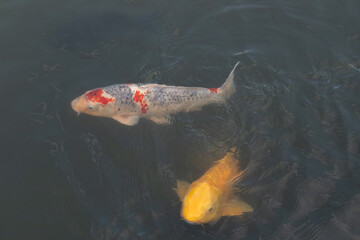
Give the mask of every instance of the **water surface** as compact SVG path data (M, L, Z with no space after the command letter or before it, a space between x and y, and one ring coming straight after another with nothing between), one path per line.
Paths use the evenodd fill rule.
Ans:
M360 239L360 97L360 2L356 0L278 1L106 1L5 1L0 2L1 85L4 110L1 121L2 150L0 182L0 239ZM237 60L241 62L236 75L237 91L226 106L211 105L198 112L177 114L173 125L159 126L143 119L134 127L123 126L112 120L82 115L77 117L70 107L70 101L88 89L119 83L136 82L188 86L217 87L221 85ZM217 224L201 226L190 225L180 219L180 203L173 189L177 179L194 181L233 146L238 148L239 164L247 174L237 185L240 197L251 204L255 211L240 217L224 217Z

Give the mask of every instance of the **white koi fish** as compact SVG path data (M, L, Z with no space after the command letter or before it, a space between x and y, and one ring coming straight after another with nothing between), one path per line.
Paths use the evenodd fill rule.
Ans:
M224 103L235 91L235 86L233 80L234 76L234 72L239 63L237 62L224 84L219 88L186 87L161 85L157 84L119 84L88 91L71 102L72 109L78 113L84 113L95 116L112 118L121 123L129 126L136 125L139 121L140 117L149 119L158 124L166 124L170 123L170 115L180 112L187 112L200 110L205 105L213 103Z

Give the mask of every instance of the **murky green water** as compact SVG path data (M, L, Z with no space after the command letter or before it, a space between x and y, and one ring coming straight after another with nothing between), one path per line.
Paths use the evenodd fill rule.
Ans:
M0 43L2 114L1 122L2 150L0 177L0 239L360 239L360 216L360 4L359 0L275 1L58 1L5 1L0 1ZM77 117L70 107L70 101L87 90L116 83L137 82L189 86L216 87L221 85L237 60L241 63L236 75L237 91L226 106L211 105L198 112L174 115L174 125L158 126L144 119L135 127L126 127L112 120L82 115ZM172 189L178 179L193 181L203 173L233 145L239 149L240 167L246 171L246 177L237 184L239 195L254 207L254 212L240 217L224 217L217 224L201 226L190 225L180 219L180 202Z

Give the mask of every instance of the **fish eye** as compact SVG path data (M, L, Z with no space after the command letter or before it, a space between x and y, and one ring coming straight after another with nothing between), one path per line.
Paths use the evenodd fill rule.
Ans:
M207 211L212 212L214 208L212 207Z
M93 106L91 105L88 106L89 109L93 109Z

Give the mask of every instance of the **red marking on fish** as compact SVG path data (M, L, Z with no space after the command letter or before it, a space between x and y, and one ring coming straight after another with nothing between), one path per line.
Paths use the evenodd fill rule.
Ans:
M134 97L133 96L133 101L136 102L140 103L141 107L141 110L144 115L148 110L150 108L146 107L148 106L144 99L144 97L146 93L146 92L141 93L140 91L136 91Z
M133 85L130 83L126 83L126 85Z
M92 91L91 91L86 94L88 100L93 102L97 102L105 105L109 103L110 102L114 102L115 100L116 99L111 97L109 98L101 95L105 92L101 89L97 89Z
M208 88L211 92L218 93L218 88Z

